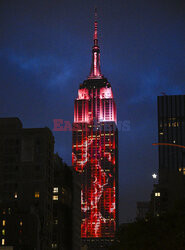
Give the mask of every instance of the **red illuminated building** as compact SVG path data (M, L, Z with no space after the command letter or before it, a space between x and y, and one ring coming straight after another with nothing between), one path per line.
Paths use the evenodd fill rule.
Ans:
M116 123L117 123L117 116L116 107L111 86L107 79L102 74L100 68L100 50L98 45L97 26L97 19L95 14L94 45L92 49L92 64L89 77L80 86L78 92L78 96L75 101L74 110L73 136L72 155L72 163L75 170L81 174L82 181L81 194L81 233L82 241L91 249L98 249L107 245L113 240L118 223L118 135Z

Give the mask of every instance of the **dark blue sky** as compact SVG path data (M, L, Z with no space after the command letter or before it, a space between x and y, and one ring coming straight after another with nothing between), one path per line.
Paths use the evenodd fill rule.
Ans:
M73 120L73 114L74 100L77 96L77 91L80 83L87 78L90 69L93 28L93 15L94 7L98 6L99 18L99 41L101 52L101 66L102 72L108 79L112 85L118 109L118 121L130 120L130 131L123 131L119 133L119 150L120 218L121 222L129 220L135 216L136 201L149 200L152 187L152 173L158 169L157 149L151 144L157 141L157 104L156 99L163 91L167 94L185 94L185 65L184 54L185 36L184 32L185 22L185 6L183 0L121 0L117 1L103 0L96 1L54 0L20 1L0 0L0 116L16 116L21 119L25 127L42 127L47 126L53 129L53 119ZM71 132L54 132L56 142L55 148L67 163L71 165Z

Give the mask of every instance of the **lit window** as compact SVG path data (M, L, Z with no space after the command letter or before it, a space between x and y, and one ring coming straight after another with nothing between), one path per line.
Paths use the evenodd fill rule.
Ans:
M22 220L21 222L20 220L20 226L24 225L23 224Z
M54 187L53 189L53 193L58 193L58 187Z
M57 244L56 243L52 243L52 248L57 248Z
M58 224L58 220L56 220L58 219L54 220L54 224L58 225L56 224Z
M11 212L11 208L8 208L8 213L10 216Z
M53 200L58 200L58 195L54 195L53 198Z
M2 230L2 235L5 236L5 229Z
M3 227L4 226L6 225L6 221L4 219L2 222Z
M35 192L35 198L39 198L40 197L40 193L39 192Z
M160 192L156 192L155 195L156 197L160 197Z
M185 174L185 168L179 168L179 172L182 172L184 176Z
M18 197L18 196L17 192L15 192L14 197L16 200Z
M5 239L2 239L2 245L5 245Z
M62 194L66 193L65 192L65 190L62 186Z

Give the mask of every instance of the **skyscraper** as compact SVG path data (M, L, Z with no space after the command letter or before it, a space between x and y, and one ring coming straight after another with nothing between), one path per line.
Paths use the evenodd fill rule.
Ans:
M185 95L176 95L168 96L158 96L158 131L159 153L159 184L156 188L156 199L160 199L160 204L159 213L163 213L170 209L174 205L175 201L185 198L185 149L180 146L185 146Z
M81 187L81 214L82 218L81 225L81 236L84 244L88 245L88 249L97 249L102 248L109 244L113 240L116 228L118 224L118 145L117 116L116 107L111 86L107 79L102 74L100 68L100 51L98 43L97 26L97 15L95 11L94 34L94 44L92 50L92 64L89 76L80 86L78 92L78 96L75 101L74 110L73 136L72 155L72 163L75 170L80 173L82 182Z

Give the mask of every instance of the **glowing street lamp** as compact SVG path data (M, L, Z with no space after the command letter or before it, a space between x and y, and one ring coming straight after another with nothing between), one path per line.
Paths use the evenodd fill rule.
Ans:
M157 175L155 173L152 175L153 179L157 179Z

